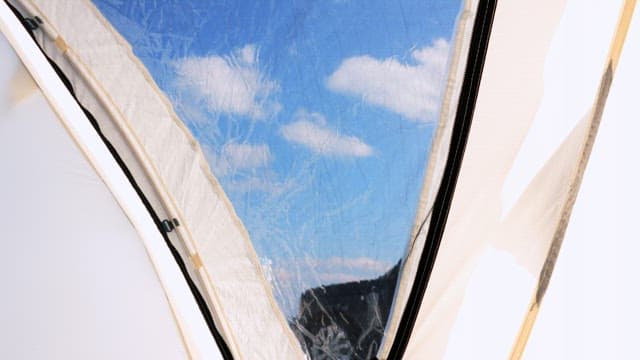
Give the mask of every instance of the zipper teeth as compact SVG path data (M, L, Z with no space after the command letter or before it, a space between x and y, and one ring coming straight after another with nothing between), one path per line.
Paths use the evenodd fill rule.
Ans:
M480 0L473 29L468 59L456 115L445 171L436 198L424 248L419 263L417 273L392 346L389 354L388 359L399 359L403 356L410 338L431 273L444 231L463 157L470 129L477 98L494 16L498 0Z

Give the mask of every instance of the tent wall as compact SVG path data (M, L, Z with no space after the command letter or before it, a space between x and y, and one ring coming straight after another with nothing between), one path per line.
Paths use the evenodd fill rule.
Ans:
M640 20L640 8L636 7L629 32L609 95L593 150L571 218L555 271L524 354L524 359L605 359L640 358L640 351L636 345L640 312L637 305L640 301L640 294L637 277L640 271L637 255L640 251L637 205L640 201L640 169L637 159L640 149L637 135L640 131L637 108L637 87L640 82Z
M146 358L173 359L194 357L221 358L182 276L156 227L122 172L84 115L5 2L0 4L0 143L0 162L2 169L0 180L0 215L3 219L3 259L0 263L0 281L3 285L0 313L0 358L50 358L69 359ZM25 69L12 47L14 46L29 69Z
M96 117L103 131L122 156L159 215L178 219L181 225L171 234L171 238L187 261L193 278L197 280L200 290L206 297L217 327L223 335L234 356L239 359L272 358L302 358L304 355L274 300L246 231L234 211L229 201L211 172L196 141L175 114L169 102L131 51L130 45L107 23L89 1L26 1L12 1L30 16L37 16L44 21L36 36L47 53L70 78L80 102Z
M600 84L622 2L546 1L498 2L495 18L476 109L455 195L435 266L406 353L408 359L437 358L501 358L508 357L537 284L537 280L562 219L566 216L566 205L576 187L575 180L587 141L593 134L594 105L601 89ZM495 284L501 284L496 292Z

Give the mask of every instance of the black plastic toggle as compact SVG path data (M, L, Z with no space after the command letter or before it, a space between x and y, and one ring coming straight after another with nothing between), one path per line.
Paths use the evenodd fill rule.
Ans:
M39 28L40 24L42 24L43 23L41 19L37 16L32 17L34 18L27 18L29 17L24 18L24 22L29 29L29 30L33 31Z
M174 218L170 220L169 219L165 219L161 222L163 230L167 233L171 232L177 227L180 225L179 221L175 218Z

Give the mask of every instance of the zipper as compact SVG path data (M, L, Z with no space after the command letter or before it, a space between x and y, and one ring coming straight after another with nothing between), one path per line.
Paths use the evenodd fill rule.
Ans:
M478 6L473 28L466 68L455 117L450 146L442 181L438 190L435 201L424 248L421 255L416 276L404 310L389 354L387 359L402 359L415 325L422 301L431 275L448 217L470 130L483 70L497 2L497 0L481 0Z

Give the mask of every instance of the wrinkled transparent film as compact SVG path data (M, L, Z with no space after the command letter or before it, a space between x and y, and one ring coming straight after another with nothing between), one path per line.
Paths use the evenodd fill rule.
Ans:
M460 1L270 1L141 1L93 0L101 12L127 40L203 148L212 172L219 180L248 231L280 308L306 351L315 359L368 359L376 354L389 314L403 256L413 228L431 144L445 84L452 36L460 8Z

